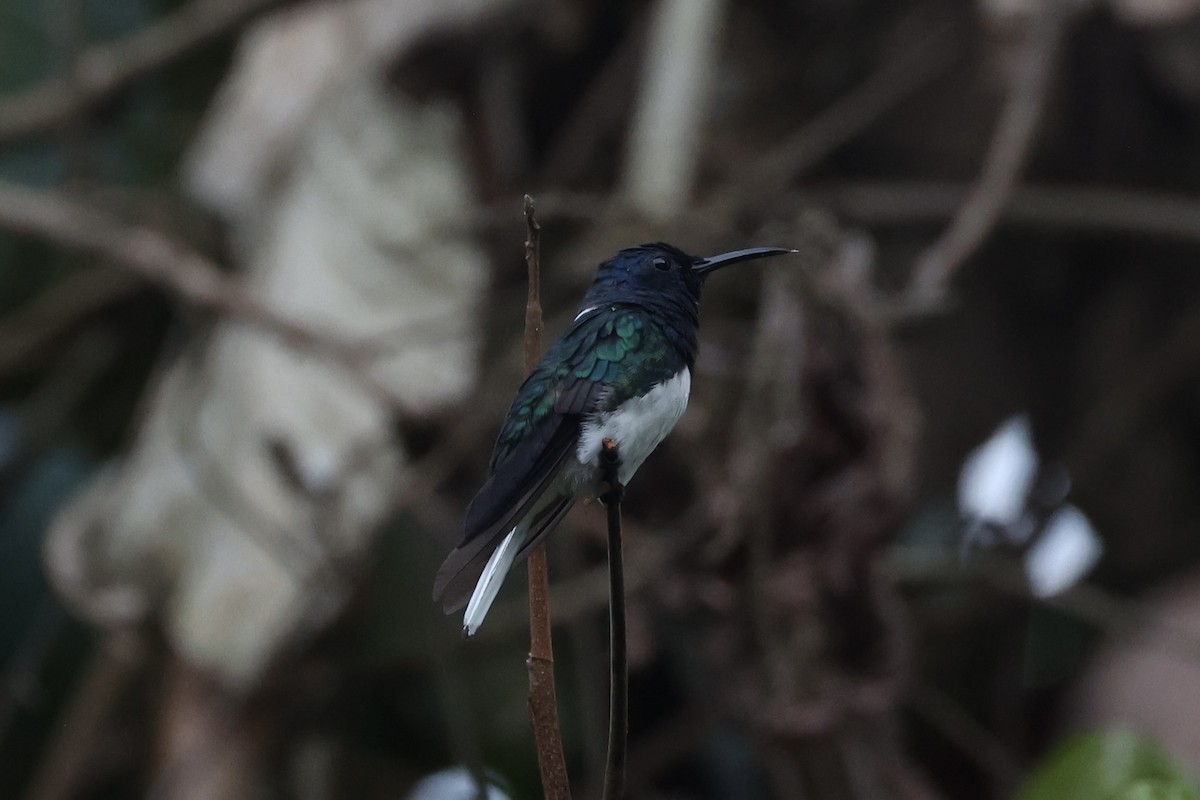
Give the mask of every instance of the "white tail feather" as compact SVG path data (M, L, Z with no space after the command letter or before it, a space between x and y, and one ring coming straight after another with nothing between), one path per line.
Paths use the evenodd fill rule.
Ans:
M470 637L478 630L496 597L503 582L513 563L517 552L525 540L526 529L522 526L516 526L505 538L490 557L476 585L465 611L463 623L465 634Z

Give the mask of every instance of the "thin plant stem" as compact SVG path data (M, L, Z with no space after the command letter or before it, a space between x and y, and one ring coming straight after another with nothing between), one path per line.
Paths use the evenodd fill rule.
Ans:
M548 566L544 544L539 544L530 554L528 560L528 587L530 606L530 651L527 663L529 678L529 705L536 751L544 796L548 800L567 800L571 797L560 728L554 676L554 662L550 615ZM540 296L540 279L539 226L536 220L533 198L525 194L524 209L527 231L525 254L528 273L528 293L525 318L524 355L526 373L532 371L540 356L540 335L543 323Z
M610 580L610 685L609 734L603 793L604 800L618 800L624 796L625 790L628 725L628 671L626 617L621 525L621 505L624 488L619 479L620 456L616 442L605 438L600 455L600 463L604 480L608 487L603 498L607 512L609 576Z

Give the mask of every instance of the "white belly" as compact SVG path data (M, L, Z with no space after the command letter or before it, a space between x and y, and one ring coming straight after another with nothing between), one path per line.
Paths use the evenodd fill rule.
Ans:
M604 439L612 439L617 443L621 460L619 478L622 484L627 484L644 460L674 427L686 408L690 391L690 371L685 367L671 379L658 384L643 396L631 399L613 411L598 413L584 423L576 455L580 463L588 467L598 467L598 455Z

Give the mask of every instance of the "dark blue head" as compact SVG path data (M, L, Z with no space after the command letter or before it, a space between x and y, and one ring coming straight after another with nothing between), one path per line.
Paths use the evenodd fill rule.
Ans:
M694 319L705 280L714 271L736 263L795 251L778 248L750 248L708 257L692 256L671 245L659 242L625 249L598 267L591 286L583 302L584 307L613 302L641 305L652 309L681 312Z

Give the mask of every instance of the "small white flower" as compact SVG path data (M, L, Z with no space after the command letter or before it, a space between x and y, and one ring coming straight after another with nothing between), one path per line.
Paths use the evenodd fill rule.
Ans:
M1032 591L1038 597L1049 597L1067 590L1081 579L1099 560L1103 551L1103 544L1085 515L1074 506L1068 505L1056 511L1047 522L1041 535L1026 554L1025 569Z
M416 784L407 796L405 800L475 800L478 796L475 780L467 768L461 766L444 770L426 777ZM509 796L499 788L489 783L486 789L486 800L510 800Z
M958 481L958 502L960 513L972 520L994 524L1007 529L1015 526L1023 514L1030 489L1038 469L1038 457L1034 448L1028 417L1021 415L1006 420L987 441L971 453L965 461Z

